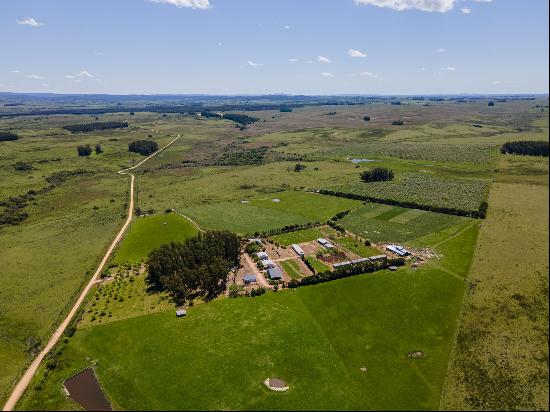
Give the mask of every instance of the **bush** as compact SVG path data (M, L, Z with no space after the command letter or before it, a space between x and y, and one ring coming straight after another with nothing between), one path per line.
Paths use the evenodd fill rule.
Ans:
M392 125L402 125L405 123L401 120L396 120L392 122Z
M367 116L367 115L363 117L363 120L367 122L371 120L370 116Z
M392 170L385 168L375 168L371 170L366 170L361 173L361 180L368 183L373 182L386 181L390 181L394 179L394 173Z
M297 172L299 172L305 169L306 167L305 165L298 163L294 166L294 171Z
M14 166L14 169L17 171L26 171L33 170L33 168L32 164L28 162L18 161L17 161Z
M150 155L158 150L158 145L156 142L148 140L139 140L129 144L129 151L132 152L139 153L143 155Z
M92 148L89 146L91 145L81 145L77 147L77 151L79 156L87 156L91 155L92 151Z

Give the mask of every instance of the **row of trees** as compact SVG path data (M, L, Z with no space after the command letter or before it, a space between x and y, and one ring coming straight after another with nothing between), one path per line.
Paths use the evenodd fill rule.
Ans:
M0 131L0 141L10 141L17 140L19 135L9 132Z
M133 142L128 145L130 153L131 152L139 153L143 155L150 155L158 150L158 145L156 142L148 140L139 140L134 142Z
M411 208L453 215L484 219L486 216L486 212L488 207L487 202L481 202L478 210L468 210L456 208L435 206L408 201L404 201L388 198L380 198L352 193L348 193L329 190L324 189L320 189L318 193L326 195L346 198L390 205L403 207L406 208Z
M549 141L512 141L504 143L500 150L502 154L507 154L505 153L533 156L540 156L549 157Z
M390 181L394 179L394 172L390 169L378 167L368 170L363 171L360 176L362 181L369 183L372 182L386 181Z
M203 297L207 300L211 300L225 291L227 276L230 271L238 266L241 252L241 245L240 238L233 233L226 231L213 231L199 234L195 237L187 239L183 242L174 242L161 246L150 253L148 261L149 269L147 281L157 289L169 291L177 302L181 304L199 297Z
M206 111L202 111L201 116L209 118L221 118L229 120L239 124L244 125L251 124L259 121L259 118L254 117L242 114L228 113L223 114Z
M299 280L293 279L288 283L288 288L296 288L302 286L314 285L335 280L367 273L373 273L373 272L389 268L391 266L401 266L405 265L405 258L395 258L378 261L367 261L356 264L349 265L335 270L322 272L310 276L304 277Z
M99 122L76 124L71 124L63 126L63 128L73 133L77 133L82 132L80 133L90 132L96 130L114 129L121 128L128 128L128 122L110 121L105 122Z

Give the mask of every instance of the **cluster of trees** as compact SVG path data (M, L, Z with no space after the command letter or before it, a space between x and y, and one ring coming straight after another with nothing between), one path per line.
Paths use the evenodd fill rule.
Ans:
M82 132L80 133L90 132L96 130L114 129L121 128L128 128L128 122L110 121L105 122L99 122L76 124L71 124L63 126L63 128L73 133L77 133Z
M238 267L241 250L240 237L228 231L212 231L197 235L182 242L174 242L163 245L151 252L148 259L149 270L147 279L150 284L160 290L166 290L170 292L178 303L182 304L197 297L203 297L207 300L211 300L225 291L227 276L231 269Z
M489 107L491 107L495 105L494 101L489 101L488 104Z
M533 156L540 156L549 157L549 141L512 141L504 143L500 150L502 154L507 154L505 153Z
M148 140L139 140L134 142L133 142L128 145L130 153L131 152L139 153L143 155L150 155L158 150L158 145L156 142Z
M311 276L304 277L299 280L293 279L288 283L288 288L296 288L302 286L314 285L335 280L367 273L372 273L381 270L386 269L391 266L401 266L405 265L405 258L395 258L372 262L373 261L367 261L342 267L335 270L322 272L316 274Z
M242 114L228 113L223 114L206 111L202 111L201 114L203 117L212 118L221 118L229 120L239 124L244 125L251 124L259 121L259 118L253 117L246 115Z
M92 152L92 149L90 145L86 144L87 145L79 145L77 148L78 155L81 156L85 157L86 156L90 156Z
M292 112L293 110L293 108L292 107L282 106L281 105L280 112Z
M294 170L296 172L300 172L306 168L306 166L300 163L297 163L294 167L293 171Z
M487 202L482 202L480 205L478 210L469 210L447 207L441 207L413 202L407 201L403 201L387 198L380 198L352 193L347 193L323 189L319 189L319 193L326 195L346 198L390 205L403 207L406 208L411 208L453 215L484 219L486 216L487 206L488 208Z
M0 141L11 141L16 140L19 138L18 135L13 133L9 132L0 131Z
M396 120L392 122L392 125L403 125L404 123L404 121L402 120Z
M371 120L370 116L366 115L363 117L363 120L368 122L369 121Z
M360 175L362 181L369 183L372 182L386 181L390 181L394 179L394 172L390 169L378 167L368 170L363 171Z

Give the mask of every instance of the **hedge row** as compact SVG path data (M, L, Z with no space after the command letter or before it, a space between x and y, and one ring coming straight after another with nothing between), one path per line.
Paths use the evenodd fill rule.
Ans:
M405 258L394 258L381 261L368 261L343 267L335 270L322 272L311 276L304 277L299 280L293 279L288 283L288 288L296 288L302 286L314 285L340 279L367 273L373 273L373 272L389 268L391 266L401 266L405 265Z
M484 219L486 217L486 213L488 206L487 202L482 202L479 207L479 210L467 210L455 208L434 206L432 205L420 204L415 202L401 201L394 199L385 199L364 195L340 192L324 189L320 189L319 194L346 198L390 205L423 210L453 215Z

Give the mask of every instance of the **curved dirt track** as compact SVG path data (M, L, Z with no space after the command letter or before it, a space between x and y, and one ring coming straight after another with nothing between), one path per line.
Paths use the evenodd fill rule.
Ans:
M180 134L169 143L134 166L116 172L122 175L129 174L131 178L130 181L130 200L128 208L128 215L124 224L109 247L102 259L94 274L83 290L67 315L51 336L46 345L28 367L14 388L2 410L5 411L10 411L14 409L17 403L29 385L37 371L43 359L57 343L84 300L87 294L94 284L102 271L110 256L117 244L121 239L132 220L134 207L134 182L135 178L133 174L128 172L138 167L164 150L180 138Z

